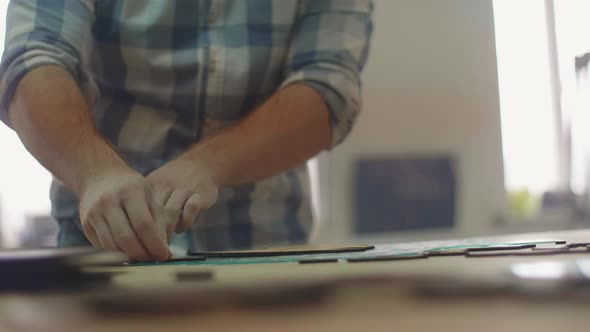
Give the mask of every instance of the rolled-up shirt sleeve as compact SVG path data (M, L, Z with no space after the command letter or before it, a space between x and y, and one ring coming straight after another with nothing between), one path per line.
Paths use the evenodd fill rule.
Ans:
M42 65L54 65L59 66L70 72L75 80L82 81L87 79L82 68L82 63L90 49L91 37L91 27L94 17L93 12L94 0L12 0L8 6L6 26L5 47L0 64L0 120L10 126L8 119L8 109L18 84L23 77L30 71Z
M322 96L329 110L332 133L331 148L343 141L351 130L361 109L361 83L360 74L366 62L372 30L372 22L373 2L369 0L305 0L300 2L300 6L295 30L290 47L286 68L285 79L281 87L301 82L311 87Z

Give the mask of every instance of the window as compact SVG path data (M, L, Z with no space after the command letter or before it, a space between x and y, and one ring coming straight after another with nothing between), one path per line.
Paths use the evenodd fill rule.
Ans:
M27 216L38 214L48 214L50 207L48 196L48 190L52 176L25 150L15 133L4 125L0 123L0 136L2 161L0 175L0 232L3 241L0 242L7 246L16 246L18 234L21 230ZM0 1L0 44L0 52L3 52L5 29L5 19L8 1Z
M585 16L590 8L590 2L583 0L559 1L524 0L520 1L494 0L498 65L506 187L509 192L530 192L529 200L539 200L546 192L561 193L567 203L570 192L581 194L586 190L587 151L585 142L590 142L587 127L587 117L578 107L578 86L575 69L575 57L590 51L590 43L584 34L590 29L590 23ZM522 200L522 195L515 195L513 199Z
M495 0L494 5L500 98L506 186L509 191L527 189L538 194L557 185L558 174L556 136L554 125L555 121L553 113L546 26L545 2L537 0L512 1L508 0Z

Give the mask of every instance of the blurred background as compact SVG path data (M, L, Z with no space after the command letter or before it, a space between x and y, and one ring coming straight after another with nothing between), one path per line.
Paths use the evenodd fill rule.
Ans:
M320 226L313 238L318 242L387 242L573 228L589 227L590 147L589 113L590 107L590 40L584 32L590 31L590 2L586 0L375 0L375 29L369 61L363 75L364 109L352 134L342 146L311 161L315 213ZM58 228L49 216L50 205L48 192L51 176L30 156L10 129L0 124L1 159L0 186L0 232L3 247L52 245ZM7 1L0 1L0 41L3 46Z

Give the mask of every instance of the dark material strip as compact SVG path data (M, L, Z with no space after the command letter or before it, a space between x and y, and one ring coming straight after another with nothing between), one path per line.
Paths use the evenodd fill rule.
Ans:
M450 250L430 251L429 250L429 255L432 256L463 256L467 254L467 250L465 249L450 249Z
M578 248L574 249L566 249L544 250L516 251L509 251L501 252L503 251L493 252L469 252L465 257L490 257L513 256L537 256L548 255L571 254L590 254L590 250L586 248Z
M410 254L390 255L370 257L350 258L346 260L350 263L365 262L393 261L417 259L428 258L429 254L426 252L421 252L423 253Z
M329 258L327 259L309 259L301 260L300 259L299 264L309 264L326 263L337 263L339 259L335 259Z
M514 250L531 249L536 247L536 245L534 244L526 244L522 245L518 245L498 246L480 247L468 248L467 251L470 252L480 252L499 251Z
M265 250L257 251L253 250L239 251L227 251L193 252L189 252L189 255L195 255L209 257L267 257L280 256L299 255L318 254L341 253L363 252L374 248L374 246L356 246L352 247L329 249L309 249L285 251L283 250L271 251Z
M206 257L200 256L188 256L186 257L178 257L172 258L166 261L167 262L186 262L201 261L205 261L206 259Z
M590 242L585 242L583 243L571 243L566 246L569 248L583 248L588 246L589 244L590 246Z

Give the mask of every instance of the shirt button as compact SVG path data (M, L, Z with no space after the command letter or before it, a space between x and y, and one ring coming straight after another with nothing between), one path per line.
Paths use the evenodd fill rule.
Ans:
M216 47L212 47L210 48L208 66L208 70L210 73L214 72L218 70L218 65L219 59L218 57L220 53L218 48Z
M211 73L215 72L217 69L217 62L215 58L211 58L209 61L208 66L208 71Z
M209 14L208 17L208 21L209 25L213 25L217 19L218 14L217 16L215 9L211 9Z

